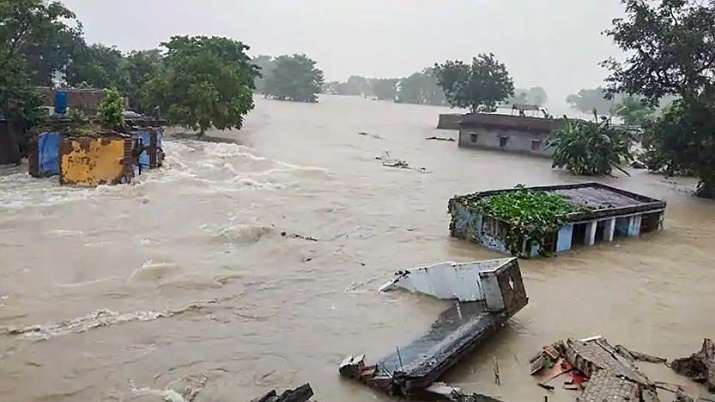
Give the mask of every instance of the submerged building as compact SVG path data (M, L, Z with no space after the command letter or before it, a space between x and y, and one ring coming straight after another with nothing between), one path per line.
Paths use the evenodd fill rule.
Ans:
M610 242L617 238L632 237L662 229L666 202L597 183L578 184L522 188L481 192L452 198L449 202L449 211L452 217L450 226L451 236L466 239L496 251L530 257L568 251L574 247L584 245L589 246L599 242ZM514 233L524 233L524 231L514 231L515 221L524 224L522 220L511 221L485 213L479 206L493 198L519 191L534 192L556 196L572 207L570 211L558 217L556 227L543 227L541 239L514 239ZM528 224L532 233L540 233L538 225ZM514 241L518 241L515 253Z
M459 147L483 148L529 154L548 157L552 155L553 151L546 147L546 141L551 132L560 128L564 122L560 119L554 119L498 114L477 113L464 115L459 121Z

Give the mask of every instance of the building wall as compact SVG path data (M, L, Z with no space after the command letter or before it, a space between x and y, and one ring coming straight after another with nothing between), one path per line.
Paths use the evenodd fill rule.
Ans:
M461 205L457 205L452 207L451 213L452 217L450 228L452 236L455 237L468 240L492 250L505 254L512 255L503 239L497 237L490 233L488 233L483 229L484 225L484 217ZM533 247L529 250L524 250L527 255L531 257L538 256L542 250L538 247Z
M465 147L482 148L509 151L549 157L553 154L553 150L546 148L547 133L526 131L515 129L479 128L461 128L459 138L459 147ZM502 138L507 138L504 144ZM475 139L474 135L476 135L476 143Z
M83 186L96 186L106 184L120 184L130 182L134 175L135 161L132 156L134 140L121 137L78 137L76 138L64 138L60 147L60 183L65 184Z

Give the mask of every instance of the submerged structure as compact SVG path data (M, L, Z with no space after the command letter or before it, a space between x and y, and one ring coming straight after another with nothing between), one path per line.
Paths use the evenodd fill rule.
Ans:
M459 147L483 148L529 154L548 157L554 152L546 146L546 141L551 132L558 129L563 125L563 121L559 119L507 115L502 114L475 113L463 116L459 122Z
M398 272L394 280L381 287L382 291L404 289L456 302L441 314L437 320L425 334L407 345L397 348L395 352L383 358L373 365L366 365L365 356L349 356L341 363L339 371L342 376L357 380L371 387L391 395L413 398L432 397L448 398L455 401L467 400L461 390L436 382L453 366L506 324L507 320L524 307L528 301L517 259L512 258L462 263L449 262Z
M60 184L84 186L96 186L104 184L122 184L129 183L138 173L138 155L141 150L139 141L130 136L115 134L105 134L96 136L67 137L63 139L60 149Z
M163 131L162 127L151 125L147 126L133 125L126 134L112 131L106 132L90 125L81 130L74 128L66 118L53 118L47 129L34 136L30 143L29 152L29 174L34 177L43 177L60 176L60 184L87 186L128 183L146 169L154 169L162 166L164 155L162 147ZM128 123L157 124L154 120L138 121L127 120Z
M530 257L568 251L576 246L585 245L589 246L599 242L610 242L619 237L632 237L662 229L664 213L666 206L665 202L598 183L576 184L489 191L454 197L449 202L449 212L451 216L450 233L454 237L468 240L493 250L518 256Z

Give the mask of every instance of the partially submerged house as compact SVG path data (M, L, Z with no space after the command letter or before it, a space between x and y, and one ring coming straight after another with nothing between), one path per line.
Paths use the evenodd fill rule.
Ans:
M458 238L467 239L493 250L509 254L530 257L568 251L578 245L593 245L599 242L610 242L619 237L632 237L662 229L664 213L666 206L665 202L598 183L574 184L489 191L454 197L449 202L449 212L452 216L450 227L451 235Z
M463 263L448 262L396 272L394 279L381 287L381 291L403 289L428 295L441 299L456 301L447 308L425 334L378 361L375 365L366 365L365 356L349 356L341 363L339 371L342 376L356 380L388 394L410 398L440 398L454 401L471 400L462 398L461 390L438 382L446 372L485 340L494 334L507 323L508 319L524 307L528 302L517 258L505 258L501 259ZM494 399L480 398L485 401Z
M464 115L459 121L459 139L458 143L460 147L466 147L492 149L513 152L523 153L549 157L554 152L546 146L546 141L551 132L560 128L563 123L561 119L555 119L497 114L475 113Z
M162 147L163 131L160 121L139 115L125 121L123 132L102 130L95 118L79 125L60 115L54 115L31 140L29 152L29 173L34 177L48 177L60 175L60 184L87 186L128 183L146 169L154 169L162 166L164 155Z

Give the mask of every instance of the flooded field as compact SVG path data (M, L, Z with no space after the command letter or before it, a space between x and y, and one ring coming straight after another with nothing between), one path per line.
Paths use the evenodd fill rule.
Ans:
M325 97L320 104L299 104L259 100L241 133L209 133L237 140L236 144L177 139L165 141L166 167L143 175L136 185L89 189L60 188L55 179L31 180L24 167L0 169L0 401L156 401L191 384L201 388L195 401L247 401L268 390L311 382L320 401L385 401L390 400L337 377L337 366L345 355L365 352L373 362L424 331L446 306L444 302L401 293L378 295L375 290L397 269L446 260L462 261L498 257L495 253L449 237L447 202L452 195L494 188L584 181L551 168L548 160L486 151L458 149L455 143L423 140L430 136L456 136L455 132L434 130L438 114L446 109L370 101L351 97ZM450 374L448 380L465 388L512 401L543 401L543 392L528 375L528 360L540 346L564 338L601 334L632 349L673 358L691 354L715 329L711 306L715 305L715 202L692 198L693 180L665 178L635 170L632 177L604 178L601 182L668 201L664 232L574 251L552 259L525 260L521 264L530 304L496 337ZM386 151L424 171L384 168L375 157ZM688 382L663 369L650 376L655 380ZM493 384L493 358L500 362L501 386ZM550 400L573 400L573 395L556 393Z

